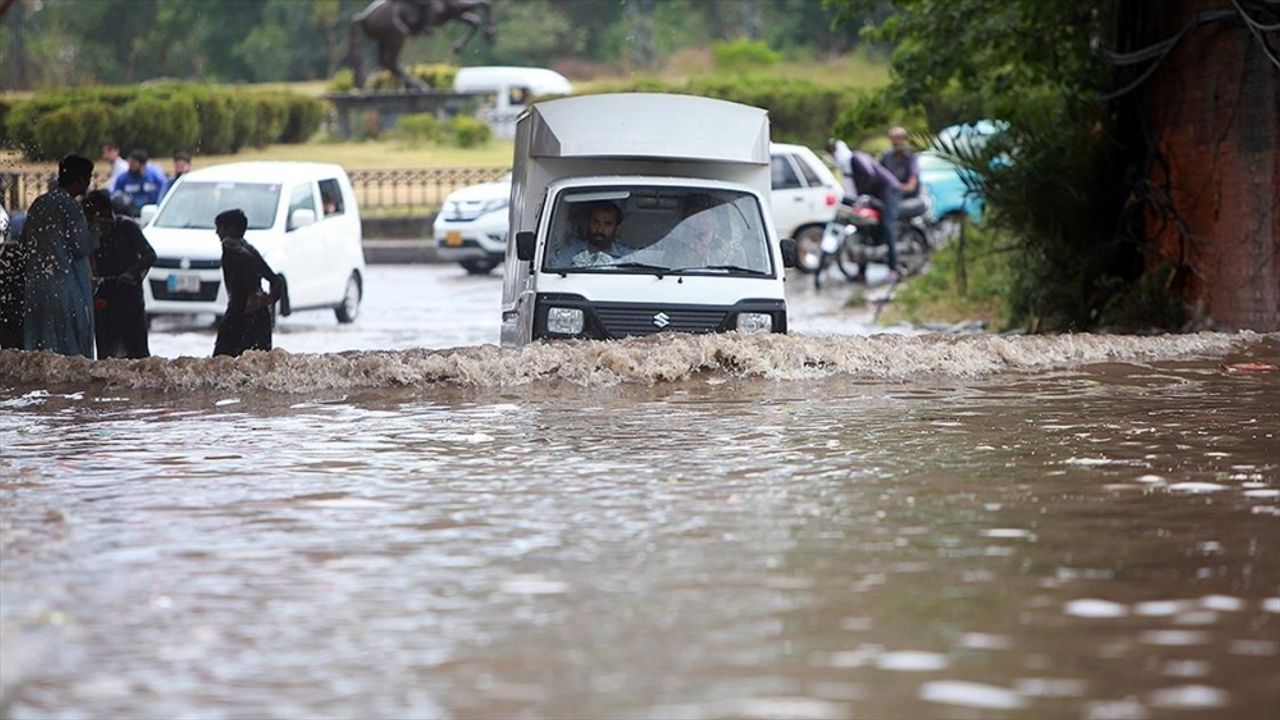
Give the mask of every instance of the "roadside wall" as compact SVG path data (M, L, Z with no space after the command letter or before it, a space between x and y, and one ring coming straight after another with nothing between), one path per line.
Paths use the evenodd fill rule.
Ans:
M1194 315L1204 323L1224 329L1280 330L1280 157L1280 70L1270 63L1242 21L1235 19L1200 26L1176 46L1146 86L1143 104L1148 122L1148 141L1154 144L1164 164L1154 163L1148 178L1156 191L1165 190L1172 215L1163 220L1155 213L1148 217L1149 239L1158 250L1150 256L1153 265L1167 258L1190 269L1183 287ZM1168 0L1149 4L1144 21L1145 45L1173 36L1204 10L1232 9L1231 0Z

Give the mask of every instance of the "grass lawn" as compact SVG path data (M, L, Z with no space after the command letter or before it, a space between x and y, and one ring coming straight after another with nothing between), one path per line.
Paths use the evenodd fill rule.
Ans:
M425 146L413 147L394 141L319 141L290 145L273 145L260 149L248 149L232 155L199 156L194 160L197 167L227 162L268 160L273 161L288 160L336 163L349 170L356 169L412 168L435 167L509 167L512 161L513 142L508 140L492 140L483 146L469 149Z
M513 153L513 142L508 140L492 140L484 146L468 149L449 147L412 147L393 141L359 142L313 141L308 143L271 145L260 149L247 149L233 155L196 155L193 162L196 168L230 162L255 161L303 161L336 163L348 170L371 169L450 167L510 167ZM32 163L25 161L15 151L0 152L0 170L54 172L57 163ZM172 172L171 158L161 157L153 159L167 174ZM99 163L99 170L105 172L105 163Z

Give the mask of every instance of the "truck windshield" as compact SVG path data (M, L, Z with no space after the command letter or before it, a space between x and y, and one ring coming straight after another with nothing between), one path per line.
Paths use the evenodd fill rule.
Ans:
M266 184L231 182L182 182L174 187L163 209L154 222L157 227L172 228L214 229L214 220L217 214L229 209L239 208L247 215L249 229L266 229L272 227L275 220L281 188L280 184Z
M665 274L716 274L774 276L762 212L754 195L737 191L702 188L627 186L565 191L558 198L551 215L551 228L543 265L544 270L559 272L593 272Z

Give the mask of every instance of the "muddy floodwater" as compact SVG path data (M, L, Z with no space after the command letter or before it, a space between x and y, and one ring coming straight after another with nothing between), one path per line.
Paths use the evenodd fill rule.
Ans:
M97 362L0 352L0 711L16 718L1088 718L1271 718L1280 706L1280 373L1257 371L1280 362L1280 338L1245 334L1165 338L723 337L564 344L512 351L487 348L197 359Z

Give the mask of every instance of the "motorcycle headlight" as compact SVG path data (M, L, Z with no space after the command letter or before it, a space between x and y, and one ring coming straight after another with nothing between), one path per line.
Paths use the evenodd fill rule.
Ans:
M563 308L553 307L548 310L547 323L547 331L554 334L569 335L576 335L582 332L584 324L584 315L582 310L573 308Z
M767 313L761 313L746 312L738 314L736 324L737 330L742 333L746 334L767 333L772 331L773 327L773 319L771 314Z

